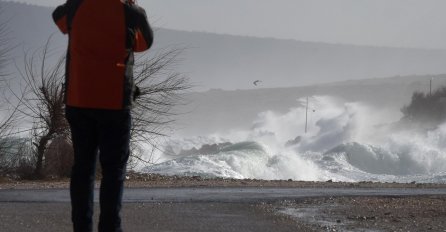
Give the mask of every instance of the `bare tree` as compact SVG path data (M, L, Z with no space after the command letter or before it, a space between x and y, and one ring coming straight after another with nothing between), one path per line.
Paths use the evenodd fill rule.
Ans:
M2 93L2 97L0 101L0 174L4 174L9 172L13 166L12 158L14 157L14 148L18 148L17 141L10 137L12 134L12 130L15 126L18 119L16 113L18 109L17 105L10 104L8 97L5 93L6 85L8 75L6 68L9 63L10 59L10 53L14 47L11 44L11 40L8 35L10 31L8 29L8 22L2 18L0 24L0 89ZM4 12L0 4L0 13Z
M0 175L11 173L17 165L19 160L17 155L21 149L20 143L24 142L13 136L13 130L17 124L19 118L17 116L18 106L13 107L6 105L2 105L0 124Z
M65 58L60 58L53 65L49 65L50 48L50 38L43 49L30 55L25 53L24 66L20 74L25 84L20 94L14 95L19 99L22 106L21 112L33 122L32 134L33 150L34 177L38 178L49 172L46 167L53 167L58 170L65 171L70 168L60 168L60 163L71 165L72 160L67 160L66 154L72 156L72 150L66 144L71 143L68 123L65 118L65 111L63 87ZM182 103L180 95L190 87L187 79L174 70L182 49L169 48L150 56L144 56L138 59L134 67L135 75L134 82L138 89L138 93L132 113L132 160L147 162L149 161L143 158L143 153L141 149L142 144L149 143L156 147L156 138L166 135L166 131L176 114L173 110L174 106Z
M5 71L5 67L7 64L9 60L9 54L12 48L10 44L10 38L8 37L9 29L8 31L7 21L3 21L1 22L0 23L0 77L0 81L3 82L5 81L6 72ZM0 13L4 12L3 11L0 4ZM3 20L5 19L0 19Z
M157 143L157 139L166 136L167 132L174 121L174 117L179 113L174 111L174 107L180 104L185 104L181 96L192 87L187 78L175 70L176 66L180 60L180 54L185 50L178 48L166 48L151 56L144 56L138 59L135 65L135 84L139 89L139 95L136 99L132 114L132 156L133 160L148 163L152 162L150 155L144 158L140 148L142 144L150 144L153 149L159 149Z
M48 64L50 53L49 48L51 37L42 49L31 54L26 53L24 57L24 65L23 69L18 68L21 77L24 82L24 86L21 90L21 93L15 95L22 106L21 113L32 120L32 127L30 131L32 135L33 153L34 177L37 178L43 177L44 166L49 160L48 154L65 155L71 155L68 153L60 154L56 151L51 151L51 148L56 148L60 146L50 146L52 142L63 143L69 143L69 126L65 118L64 92L63 87L65 61L65 57L61 57L53 64Z

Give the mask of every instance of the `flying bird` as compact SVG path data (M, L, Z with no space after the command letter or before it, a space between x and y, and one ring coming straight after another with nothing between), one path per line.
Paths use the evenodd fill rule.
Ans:
M263 81L257 80L252 83L256 86L259 86L257 85Z

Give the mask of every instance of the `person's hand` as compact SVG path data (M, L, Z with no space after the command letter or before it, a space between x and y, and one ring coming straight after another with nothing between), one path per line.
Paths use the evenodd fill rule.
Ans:
M141 95L141 91L139 87L135 85L135 89L133 95L133 101L136 101L139 96Z

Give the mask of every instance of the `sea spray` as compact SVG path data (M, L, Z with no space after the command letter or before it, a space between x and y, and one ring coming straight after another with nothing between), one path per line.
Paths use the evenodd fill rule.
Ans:
M444 150L446 143L446 126L443 125L434 130L422 132L408 129L395 130L393 124L399 120L401 113L382 109L375 109L359 102L346 102L327 96L312 97L308 109L308 130L305 134L306 99L299 99L296 107L292 108L285 114L269 111L259 113L250 130L231 130L216 132L211 135L188 138L179 138L171 139L164 144L164 153L157 154L163 162L143 168L142 171L173 175L196 175L212 177L310 180L321 181L328 180L341 181L444 182L446 170L446 154Z
M283 179L312 180L319 179L316 164L302 159L298 156L282 154L273 155L273 153L267 151L268 149L255 142L241 142L228 145L220 150L210 153L197 152L196 154L183 156L180 153L178 158L145 168L144 171L148 172L172 175L197 175L207 177L244 178L259 179Z

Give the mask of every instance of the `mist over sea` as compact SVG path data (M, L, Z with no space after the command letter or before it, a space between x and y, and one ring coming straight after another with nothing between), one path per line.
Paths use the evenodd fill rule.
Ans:
M395 126L402 117L401 112L377 108L360 102L349 102L330 96L314 96L309 99L308 114L307 118L306 98L297 99L296 105L284 113L266 111L259 113L248 130L229 129L199 136L171 138L163 143L162 150L155 153L151 158L157 164L138 167L141 171L161 174L212 177L262 179L270 180L285 179L312 181L341 181L354 182L365 181L442 183L446 182L446 124L430 130L420 130L409 127ZM307 120L307 133L304 132Z

